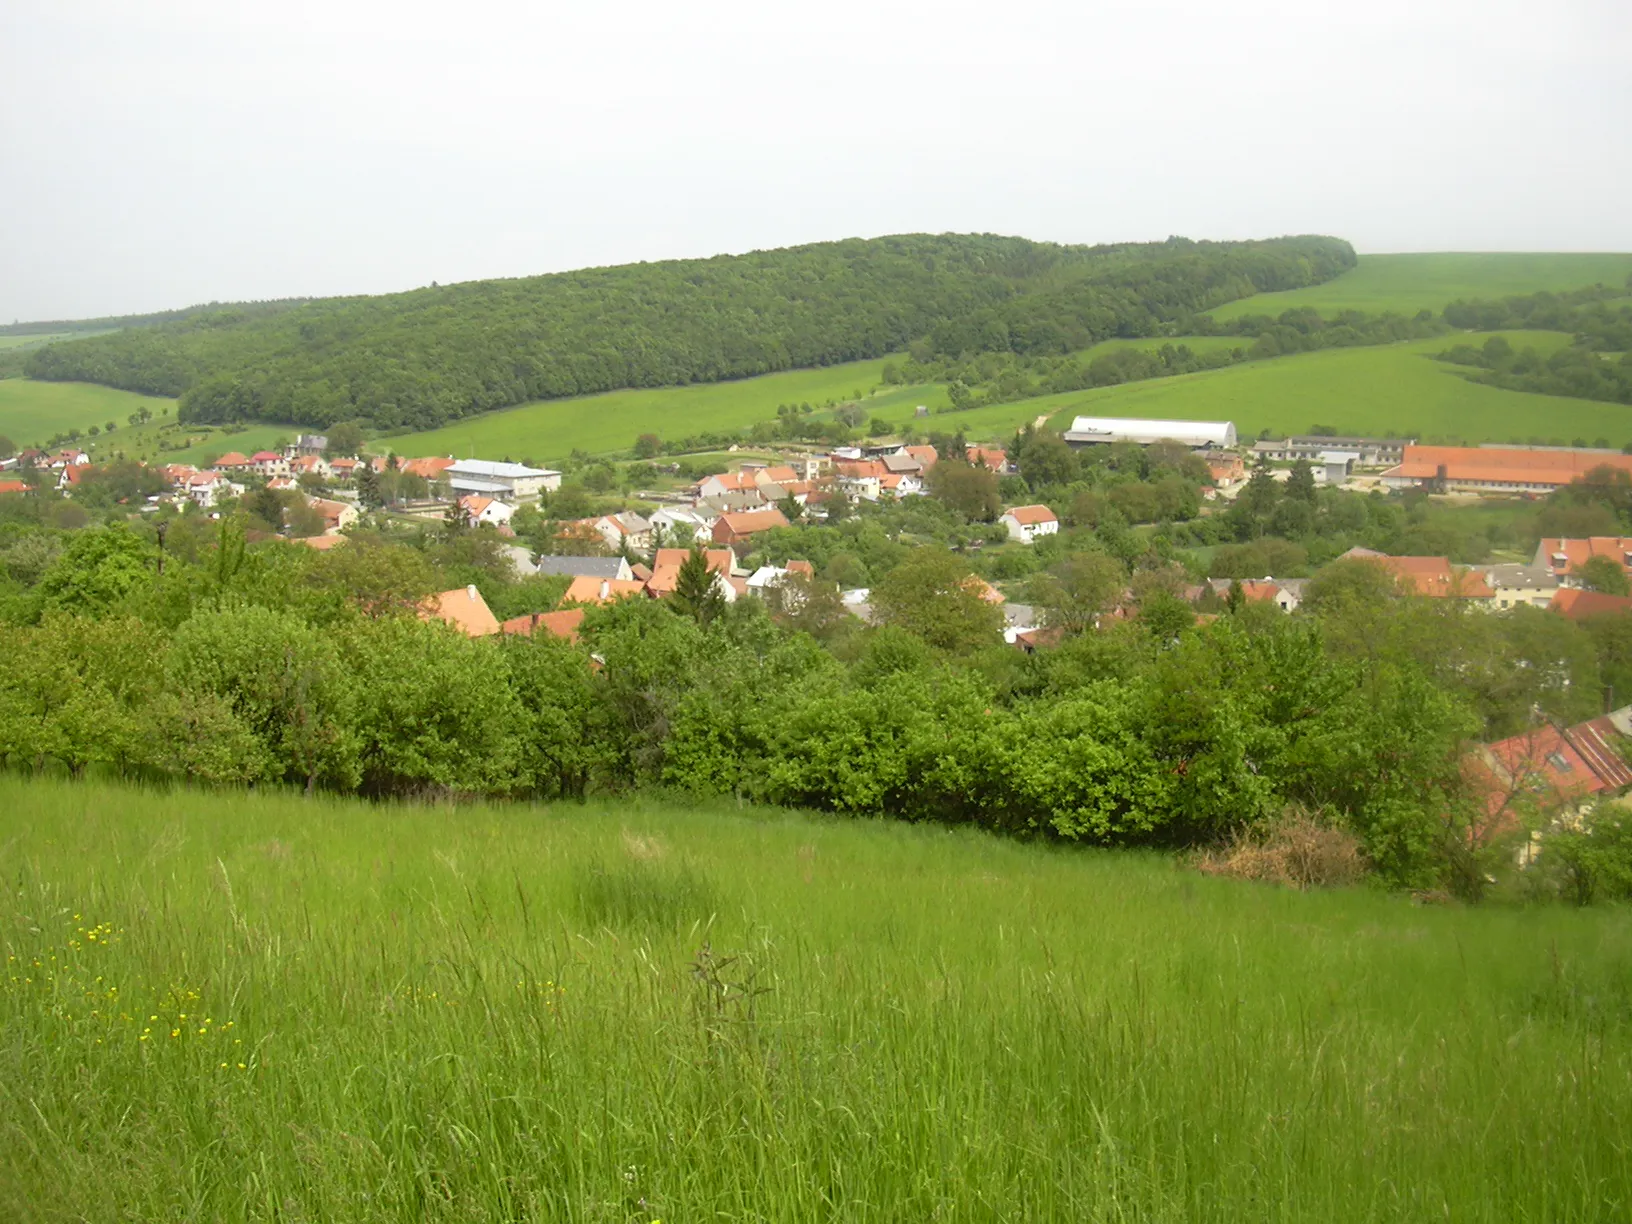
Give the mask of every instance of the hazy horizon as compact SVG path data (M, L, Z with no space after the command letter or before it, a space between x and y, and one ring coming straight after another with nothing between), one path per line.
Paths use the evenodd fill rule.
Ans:
M1022 4L995 26L980 6L838 5L776 12L730 0L679 11L639 2L587 11L477 1L450 20L438 5L298 0L270 12L221 10L196 0L156 0L134 11L100 0L63 8L21 0L0 17L0 103L8 189L1 193L0 320L36 321L162 311L207 302L383 293L423 286L911 232L990 232L1072 243L1334 234L1366 254L1436 251L1631 251L1632 99L1632 5L1580 0L1545 9L1519 0L1378 3L1363 11L1321 12L1276 0L1252 0L1225 13L1198 0L1164 0L1139 6Z

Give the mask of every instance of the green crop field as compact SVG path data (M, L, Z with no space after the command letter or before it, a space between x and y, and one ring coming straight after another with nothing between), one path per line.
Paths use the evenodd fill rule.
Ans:
M1308 894L1203 878L1158 857L1048 849L930 827L654 805L377 807L289 795L145 790L1 777L0 898L0 1216L9 1220L1001 1220L1570 1222L1625 1219L1632 1204L1632 913L1431 908L1366 890Z
M157 416L166 409L174 411L174 401L91 384L43 382L25 379L0 379L0 433L9 437L20 447L43 443L50 435L76 428L86 431L92 425L102 426L111 419L121 431L128 429L127 420L132 413L145 406Z
M791 371L729 382L681 387L616 391L599 395L540 402L478 416L438 430L384 438L377 444L407 455L443 454L520 460L529 457L539 462L564 459L575 450L598 453L630 449L641 434L651 432L667 440L711 432L733 432L776 417L778 404L808 402L819 409L830 400L842 402L865 396L879 383L884 361L872 360L816 369ZM934 406L945 403L944 390L933 388L915 389L894 388L877 400L890 406L911 399ZM864 407L871 411L875 400L864 399Z
M1362 255L1356 268L1327 283L1303 289L1261 295L1229 304L1211 313L1220 322L1246 314L1276 314L1293 307L1312 307L1328 314L1347 308L1376 314L1387 310L1411 315L1424 308L1438 312L1450 301L1582 288L1594 284L1623 285L1632 274L1632 253L1592 254L1560 253L1434 253Z
M1326 350L1207 372L1091 390L1026 402L1015 407L1051 414L1051 425L1064 429L1077 414L1182 419L1231 419L1244 439L1266 429L1279 434L1307 432L1314 424L1331 425L1341 432L1460 442L1603 439L1618 447L1632 440L1632 410L1616 404L1511 391L1472 383L1455 368L1431 357L1457 342L1454 336L1389 346ZM1546 332L1503 333L1517 346L1531 345L1544 351L1569 343L1567 335Z

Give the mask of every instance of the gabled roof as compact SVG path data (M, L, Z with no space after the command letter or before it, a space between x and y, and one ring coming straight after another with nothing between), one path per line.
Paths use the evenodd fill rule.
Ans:
M887 472L894 474L909 473L917 473L923 470L922 465L914 456L901 452L882 456L881 461Z
M788 526L788 521L779 509L772 507L765 509L724 514L721 519L729 531L736 535L748 535L775 528Z
M283 456L276 452L263 450L255 453L251 458L252 463L275 462L279 462L283 461Z
M500 632L500 626L480 592L474 585L449 590L433 596L421 613L423 619L439 619L461 630L471 637L488 636Z
M544 555L537 558L537 572L546 575L564 575L574 577L618 578L623 574L626 563L622 557Z
M1628 558L1632 556L1632 537L1589 537L1585 538L1543 538L1538 545L1538 561L1555 573L1573 572L1595 557L1606 557L1625 568L1628 564Z
M759 473L759 480L785 485L798 479L798 473L789 465L776 465L762 469Z
M708 570L729 575L735 563L735 557L730 549L704 549ZM678 567L686 561L690 550L683 548L661 548L656 551L653 570L667 566Z
M1015 507L1005 511L1002 517L1011 518L1020 525L1033 525L1058 521L1057 517L1048 506L1034 504Z
M748 472L725 472L706 477L699 481L699 485L705 484L711 481L717 482L726 491L744 492L757 490L757 474Z
M472 459L456 461L446 469L452 475L506 479L559 475L561 474L551 469L539 469L516 463Z
M574 604L597 604L608 603L618 599L636 596L643 594L646 586L638 581L580 576L572 581L562 599L563 603Z
M13 493L26 493L30 491L30 487L26 482L18 480L0 480L0 494Z
M1632 612L1632 597L1614 595L1577 588L1560 588L1555 593L1549 606L1550 610L1558 613L1573 621L1581 621L1600 616L1613 615L1624 615Z
M1428 480L1438 476L1442 467L1448 480L1514 484L1567 485L1602 465L1632 472L1632 456L1592 450L1422 446L1408 445L1404 450L1402 462L1384 475Z
M407 460L401 464L400 470L429 480L436 480L449 468L453 466L455 461L450 457L436 457L432 456Z
M240 467L251 466L251 461L241 453L234 451L225 454L219 458L213 466L217 468L230 467Z
M976 446L969 446L966 451L966 458L971 465L984 466L991 470L1000 472L1007 466L1007 459L1006 452L1000 448L984 448Z
M330 468L336 470L350 470L355 468L360 464L358 459L351 457L341 457L330 461Z
M914 445L904 447L903 452L918 461L922 470L927 471L939 462L939 454L933 445Z
M578 641L580 627L586 614L582 607L574 607L553 612L525 615L503 622L501 629L504 634L533 636L539 630L574 643Z
M333 534L310 537L303 537L293 538L290 542L302 545L317 551L327 551L345 544L349 541L349 537L342 534Z
M1391 556L1371 553L1367 550L1351 549L1342 559L1360 559L1384 568L1393 575L1402 590L1431 598L1492 598L1494 594L1481 574L1473 570L1453 568L1446 557Z

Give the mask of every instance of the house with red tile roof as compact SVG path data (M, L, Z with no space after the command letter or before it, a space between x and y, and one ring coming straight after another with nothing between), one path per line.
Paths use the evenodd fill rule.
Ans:
M1058 533L1060 526L1058 518L1047 505L1034 504L1010 508L999 517L998 522L1007 528L1011 539L1030 544L1038 537Z
M646 584L634 580L608 579L585 575L574 578L562 598L563 604L607 604L623 598L637 597L646 594Z
M510 619L502 623L502 632L507 635L535 636L540 631L573 643L578 641L580 628L585 616L585 609L580 606L547 613L535 613Z
M654 559L653 571L645 586L647 593L658 599L672 595L677 586L679 571L690 553L687 549L670 548L657 550ZM741 591L731 580L736 557L730 548L704 550L707 567L715 576L715 588L727 602L733 602Z
M420 613L422 619L443 621L472 637L490 636L500 632L500 626L477 587L473 584L432 596Z
M441 478L456 462L452 457L423 457L403 461L400 465L400 471L420 477L428 481L433 482Z
M311 508L317 511L324 519L324 534L337 534L357 521L361 514L356 506L348 503L319 498L311 498L308 502Z
M1613 595L1576 587L1560 587L1554 595L1548 610L1556 612L1573 621L1579 622L1598 617L1632 614L1632 597Z
M738 495L762 501L757 471L739 471L716 474L705 478L698 485L698 498L720 497L731 495Z
M255 472L265 477L287 476L291 473L290 461L280 453L264 450L250 456L250 462Z
M251 470L254 466L248 457L239 452L231 451L220 457L212 466L214 470L225 473L238 474Z
M460 498L458 503L468 523L473 526L487 524L496 526L508 523L514 512L514 508L493 498L471 494Z
M1618 794L1632 787L1632 767L1623 755L1632 734L1632 707L1624 707L1612 713L1567 728L1545 724L1499 742L1474 748L1463 761L1463 774L1484 808L1484 820L1474 832L1475 839L1487 843L1493 836L1518 830L1528 821L1567 822L1578 816L1582 807L1598 796Z
M789 526L788 521L779 509L771 507L760 510L724 514L715 522L712 532L712 538L715 543L734 548L745 547L751 543L753 537L776 528Z
M309 537L300 537L294 538L289 542L301 545L315 551L325 552L349 543L349 537L341 534Z
M25 481L10 479L0 481L0 495L7 494L26 494L32 491L30 486Z
M1608 558L1632 576L1632 537L1604 537L1566 538L1548 537L1540 540L1532 564L1536 567L1544 567L1562 586L1579 585L1578 572L1588 560L1597 557Z
M1393 575L1401 592L1435 598L1456 598L1489 604L1494 598L1494 592L1478 570L1453 567L1447 557L1390 556L1362 548L1353 548L1339 560L1358 560L1377 565Z

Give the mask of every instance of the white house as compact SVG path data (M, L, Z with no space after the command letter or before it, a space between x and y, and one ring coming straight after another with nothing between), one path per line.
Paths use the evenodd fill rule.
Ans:
M647 551L652 545L653 523L640 515L632 512L621 512L616 514L602 516L594 520L591 525L600 535L608 548L614 551L620 551L626 546L638 552Z
M710 539L713 526L720 516L719 512L706 504L701 503L692 507L665 507L653 513L649 518L654 542L672 543L686 534L680 528L688 529L693 539Z
M228 479L223 475L214 471L196 473L188 477L184 487L186 496L201 508L210 509L223 499L242 495L245 487Z
M496 526L508 523L515 511L514 507L490 497L471 494L460 498L458 503L465 513L467 519L472 526L487 524Z
M1173 441L1192 448L1216 447L1231 448L1237 446L1237 435L1233 422L1221 422L1128 418L1103 418L1082 416L1075 419L1071 428L1064 433L1064 441L1074 446L1098 445L1122 442L1146 445L1162 441Z
M473 459L458 461L446 469L445 477L455 494L475 494L502 500L510 503L535 499L543 492L554 492L560 488L562 475L559 471L533 468L521 464Z
M1058 533L1060 525L1058 519L1048 507L1043 505L1029 505L1011 508L997 520L1007 528L1011 539L1030 544L1038 537Z

